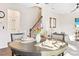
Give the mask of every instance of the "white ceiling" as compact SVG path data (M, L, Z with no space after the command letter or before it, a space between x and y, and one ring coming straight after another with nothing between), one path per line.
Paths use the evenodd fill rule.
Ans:
M65 13L71 13L72 10L76 8L77 4L76 6L77 3L46 3L48 4L42 3L44 4L40 3L38 4L26 3L22 3L24 4L20 4L27 7L36 6L40 6L41 7L46 6L46 7L51 9L53 12L62 14ZM78 8L77 12L79 10ZM75 12L76 12L76 11L75 10Z
M49 8L51 8L53 12L62 14L65 13L71 13L72 10L76 8L77 4L76 6L76 3L51 3L49 4L44 4ZM42 6L42 5L41 4L41 6Z
M71 13L72 10L76 8L76 4L70 3L55 3L51 5L51 8L54 8L52 10L57 13Z

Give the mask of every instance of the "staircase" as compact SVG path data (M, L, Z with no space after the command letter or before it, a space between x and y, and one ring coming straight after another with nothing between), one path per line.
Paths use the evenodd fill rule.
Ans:
M29 34L31 38L34 34L34 29L36 29L40 24L41 26L41 22L42 16L40 16L37 21L32 27L31 29L30 27Z

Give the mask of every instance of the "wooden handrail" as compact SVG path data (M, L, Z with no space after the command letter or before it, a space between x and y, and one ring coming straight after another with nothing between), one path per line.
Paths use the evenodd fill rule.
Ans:
M40 17L37 22L36 22L32 28L31 27L29 31L30 33L29 32L30 36L31 38L31 33L32 29L36 26L39 21L41 20L42 16L40 16Z
M40 20L41 20L42 16L39 18L39 19L34 25L31 29L33 29Z

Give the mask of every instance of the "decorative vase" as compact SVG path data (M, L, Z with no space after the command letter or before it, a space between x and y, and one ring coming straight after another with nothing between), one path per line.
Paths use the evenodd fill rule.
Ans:
M36 43L40 43L41 37L40 38L40 33L36 35Z

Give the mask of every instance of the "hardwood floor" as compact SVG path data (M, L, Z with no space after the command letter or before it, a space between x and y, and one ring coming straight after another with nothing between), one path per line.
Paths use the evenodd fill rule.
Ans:
M12 53L9 47L1 49L0 50L0 56L11 56L12 54Z

